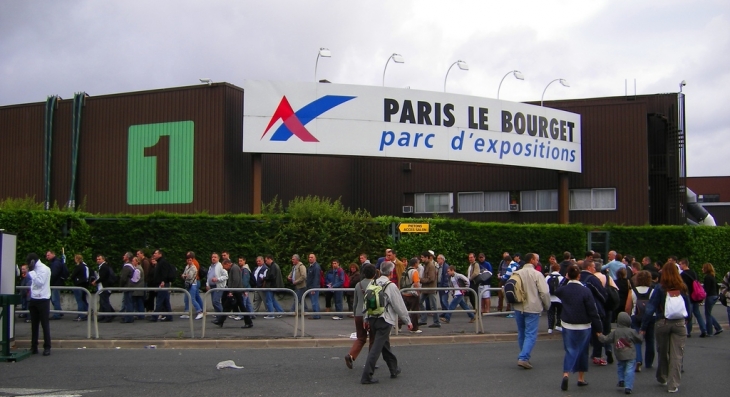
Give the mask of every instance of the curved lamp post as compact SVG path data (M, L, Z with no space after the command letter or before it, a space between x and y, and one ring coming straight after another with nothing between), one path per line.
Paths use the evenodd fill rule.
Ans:
M544 95L548 87L553 83L557 81L559 81L561 85L565 86L566 87L570 87L569 83L565 80L561 78L562 79L556 79L550 82L545 88L542 95L541 100L541 106L543 106L543 103Z
M402 55L395 53L393 53L388 59L386 62L383 74L382 82L382 86L384 86L384 79L388 64L392 58L394 63L404 63L404 59Z
M331 57L331 52L329 49L325 48L320 48L317 57L315 65L315 73L314 71L315 78L315 82L317 82L317 73L318 61L320 57Z
M444 81L444 92L446 92L446 82L450 71L453 66L456 65L462 70L468 71L469 69L468 64L462 60L458 60L452 64L447 71Z
M509 74L513 74L516 79L520 80L524 80L524 76L521 72L517 70L513 70L504 75L504 76L500 82L498 89L497 99L499 99L500 89L501 91L501 86L503 81Z

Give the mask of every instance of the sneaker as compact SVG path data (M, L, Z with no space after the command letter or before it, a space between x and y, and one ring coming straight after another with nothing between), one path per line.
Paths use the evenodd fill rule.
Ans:
M525 369L531 369L533 368L529 361L518 360L517 365Z
M420 330L414 330L410 331L410 333L415 334L421 334L422 332L422 330L418 329Z
M718 329L720 330L716 330L714 334L715 335L717 335L723 332L723 329Z
M635 368L635 372L637 372L637 373L642 371L642 364L641 362L637 362Z
M230 319L234 319L234 316L233 315L229 315L228 318Z
M553 330L552 329L548 329L547 333L550 334L554 333L553 332Z
M333 316L332 319L335 320L342 320L343 318L344 317L337 316Z
M188 319L191 317L188 315L181 315L180 318L183 319Z
M448 323L448 321L445 317L441 316L439 318L440 321Z
M477 320L473 317L472 317L469 322L469 323L473 323Z
M277 315L274 317L278 318L282 318L284 316L282 315Z
M668 389L668 392L671 393L677 393L679 391L678 387L676 387L672 389Z
M427 328L439 328L442 326L439 324L432 324L427 326L429 327Z
M242 317L241 316L235 316L232 318L236 321L238 321L242 320Z
M514 314L509 314L505 317L508 318L514 318Z
M617 387L622 388L626 387L625 386L625 382L624 381L620 381L617 383Z
M274 319L277 317L270 315L268 315L263 318L265 319Z
M624 392L626 393L624 394L632 394L632 389L628 388L625 388Z
M607 361L601 358L595 357L593 359L593 364L602 366L606 366L607 365Z
M555 329L557 331L562 332L563 330L564 329L560 326L556 326Z
M614 361L613 355L611 351L607 351L606 354L607 358L606 360L608 364L612 364Z
M199 312L195 318L195 320L199 320L203 318L203 313L201 312Z

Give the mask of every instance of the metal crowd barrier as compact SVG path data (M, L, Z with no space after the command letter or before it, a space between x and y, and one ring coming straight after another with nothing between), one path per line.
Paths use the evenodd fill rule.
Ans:
M289 311L279 312L228 312L219 314L215 311L216 315L235 315L239 316L264 315L294 315L295 319L293 338L297 336L298 322L297 312L299 307L295 291L287 288L214 288L206 291L203 296L203 314L204 318L207 317L208 312L206 302L209 300L207 299L214 291L231 292L264 292L268 291L277 292L282 292L293 295L295 304L294 312ZM206 326L207 321L202 321L202 333L201 338L205 338ZM265 301L261 303L265 305ZM251 303L253 306L253 301Z
M334 292L343 291L343 306L345 302L344 292L350 291L354 291L356 289L354 288L314 288L306 290L302 297L301 304L302 309L301 316L301 330L302 336L304 336L305 330L305 319L307 315L320 316L325 312L305 312L306 307L305 303L307 299L310 299L311 292ZM338 312L336 311L334 312L326 312L327 315L347 316L353 313L350 311L342 311Z
M97 316L138 316L143 315L147 316L151 315L158 316L189 314L189 323L191 335L190 337L194 339L194 327L193 322L194 316L192 303L190 303L188 311L168 312L103 312L99 313L98 310L93 311L95 325L97 337L98 339L98 320ZM186 294L190 302L192 302L192 298L188 290L183 288L171 287L166 288L152 287L136 287L132 288L112 287L107 288L105 287L100 291L157 291L182 292ZM97 309L98 297L96 297L93 308Z
M455 313L459 312L464 313L474 313L476 318L475 325L475 334L484 333L481 311L481 305L475 305L478 307L467 310L427 310L409 311L408 314L423 314L446 313ZM424 290L431 291L453 291L458 290L467 292L476 297L476 302L480 302L480 297L478 292L468 287L461 288L451 287L438 287L434 288L407 288L401 289L401 292L415 291L420 293L419 298ZM394 327L396 334L397 336L399 332L399 327ZM441 303L437 296L437 305Z
M66 314L87 315L87 339L91 339L91 327L93 308L95 295L83 287L71 286L51 286L50 290L79 290L84 292L87 297L88 308L86 312L69 310L54 310L51 303L51 307L50 314ZM25 290L30 290L30 286L16 286L16 291ZM15 310L14 312L18 314L28 314L29 319L29 310ZM98 326L95 333L95 339L99 339L98 332Z

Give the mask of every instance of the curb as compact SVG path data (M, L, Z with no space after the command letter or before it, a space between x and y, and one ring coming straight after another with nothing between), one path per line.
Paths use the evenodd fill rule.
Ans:
M70 349L142 349L153 344L158 349L254 349L275 348L279 349L292 348L316 348L349 347L353 344L353 339L337 338L298 338L296 339L231 339L227 340L177 339L162 340L156 339L122 340L97 340L93 339L73 340L52 340L53 348ZM500 334L457 335L443 336L391 336L391 345L400 346L489 343L514 341L518 338L516 333ZM538 340L553 340L562 339L560 334L539 333ZM30 340L16 340L16 348L30 348Z

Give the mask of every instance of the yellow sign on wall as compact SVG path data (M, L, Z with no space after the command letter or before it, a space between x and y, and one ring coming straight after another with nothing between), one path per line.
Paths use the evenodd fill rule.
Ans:
M398 228L401 233L429 233L429 223L400 223Z

